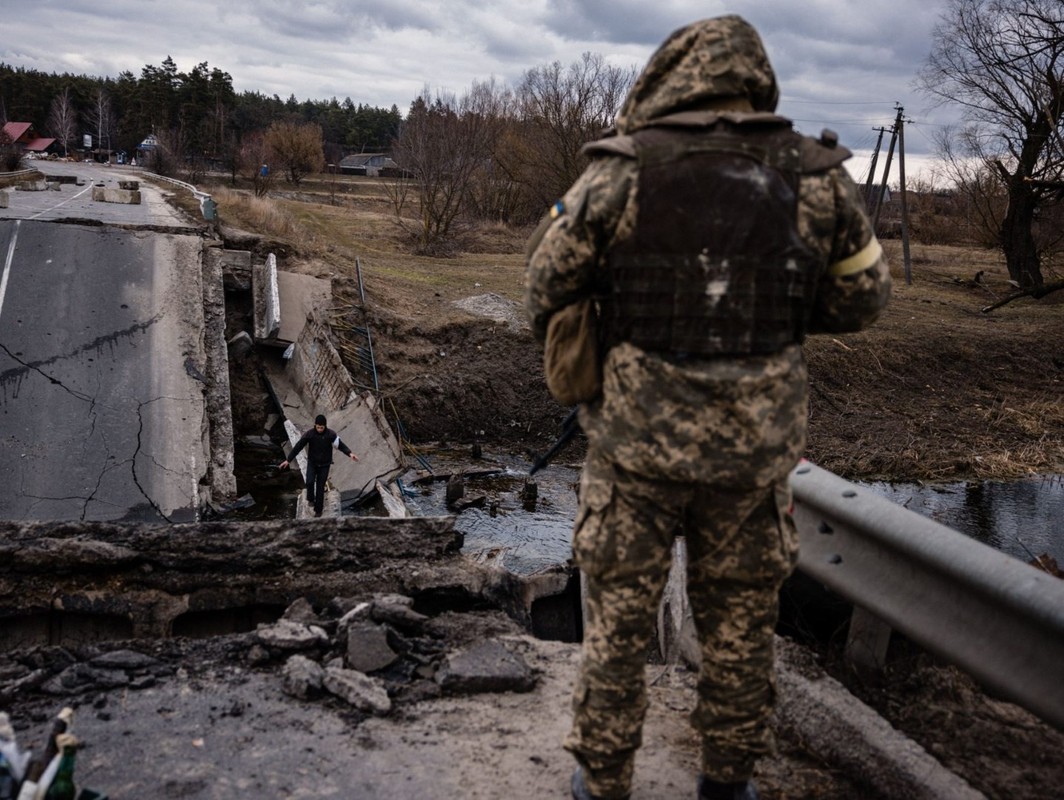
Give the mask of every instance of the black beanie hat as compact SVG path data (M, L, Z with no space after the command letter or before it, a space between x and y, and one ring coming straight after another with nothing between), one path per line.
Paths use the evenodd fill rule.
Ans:
M315 425L321 425L323 426L327 424L326 416L319 414L315 419Z

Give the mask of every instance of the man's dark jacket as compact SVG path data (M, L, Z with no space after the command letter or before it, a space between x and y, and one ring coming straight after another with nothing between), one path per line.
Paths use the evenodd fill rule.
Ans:
M288 461L294 461L299 452L306 446L309 463L318 466L323 466L332 464L332 453L334 442L338 450L346 456L350 456L351 451L347 445L340 440L336 432L328 428L319 434L316 429L310 428L298 441L288 456Z

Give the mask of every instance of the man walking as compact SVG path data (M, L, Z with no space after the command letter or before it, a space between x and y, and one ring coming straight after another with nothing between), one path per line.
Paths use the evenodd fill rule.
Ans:
M702 742L699 798L757 799L752 778L757 760L773 746L768 721L775 698L773 638L780 585L796 566L797 548L788 477L806 447L808 380L801 344L807 333L856 331L871 323L887 304L890 274L853 181L840 165L850 155L828 131L818 141L796 134L788 120L773 114L779 94L775 77L757 32L738 16L696 21L672 34L652 56L621 108L614 135L586 146L592 161L530 241L526 303L538 339L545 340L552 316L573 303L592 298L597 306L602 375L600 394L579 408L588 444L573 542L574 559L588 579L582 662L574 691L572 728L564 744L579 762L571 783L574 798L628 798L647 702L644 666L677 532L685 534L689 559L686 585L702 648L697 707L690 718Z
M323 511L325 487L332 462L332 452L333 446L353 461L358 461L358 458L339 437L335 432L328 428L326 417L319 414L315 420L314 427L303 434L286 458L278 467L285 470L305 446L307 451L306 487L308 504L313 504L315 517L320 517Z

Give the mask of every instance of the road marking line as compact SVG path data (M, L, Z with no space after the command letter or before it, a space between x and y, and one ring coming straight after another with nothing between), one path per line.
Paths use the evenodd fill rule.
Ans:
M73 200L78 198L93 188L93 184L90 184L83 190L63 201L32 216L26 219L33 220L47 213L54 211Z
M17 240L21 220L16 220L14 230L9 245L2 276L0 279L0 313L2 313L3 304L6 293L10 271Z

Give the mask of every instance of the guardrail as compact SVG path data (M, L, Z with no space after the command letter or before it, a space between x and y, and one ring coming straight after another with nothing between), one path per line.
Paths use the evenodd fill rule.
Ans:
M802 463L790 475L796 505L794 515L801 539L800 569L927 649L958 666L996 692L1020 704L1052 724L1064 729L1064 583L1063 581L808 463Z
M185 189L191 192L195 198L196 197L200 204L201 213L206 221L212 221L216 219L217 215L217 206L209 194L198 190L194 185L179 180L153 173L141 171L142 174L152 179L168 183Z
M0 179L2 179L26 177L35 174L39 174L38 170L31 168L9 172L0 172Z

